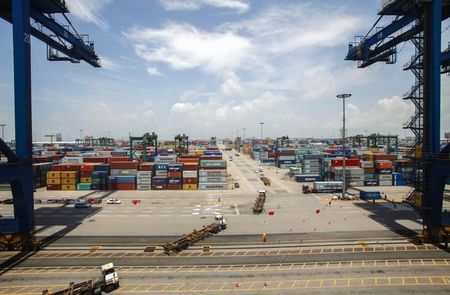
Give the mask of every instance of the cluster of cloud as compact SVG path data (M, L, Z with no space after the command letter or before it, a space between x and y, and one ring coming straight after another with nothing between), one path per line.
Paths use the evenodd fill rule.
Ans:
M359 70L352 64L344 65L342 59L346 49L346 41L351 40L361 27L369 27L370 20L332 3L318 3L311 1L293 2L281 5L265 5L263 9L250 15L250 1L234 0L161 0L160 4L166 11L193 11L208 7L227 9L242 15L237 21L226 22L214 27L200 26L185 22L169 21L160 26L135 26L123 32L123 36L132 44L136 56L142 60L150 79L171 79L170 72L191 72L198 76L209 77L207 82L193 79L194 83L204 83L199 87L193 86L184 90L176 97L170 98L167 108L169 121L176 117L178 124L192 130L222 128L228 124L235 126L244 122L258 122L262 116L267 121L288 120L286 132L295 132L300 124L304 130L321 132L326 135L327 130L339 128L339 118L336 110L329 106L326 98L333 97L342 90L370 84L377 79L377 69ZM359 131L380 128L379 132L401 129L401 124L413 114L414 107L397 96L364 102L364 107L352 102L348 103L349 127ZM71 11L84 20L93 22L103 29L107 29L107 22L98 14L111 0L94 1L76 0L71 5ZM102 62L106 69L117 70L117 64L107 58ZM335 118L318 125L320 116L328 117L331 113ZM150 108L141 115L147 119L156 114ZM309 106L323 109L323 114L308 111ZM267 124L275 128L286 128L282 123ZM377 95L370 94L372 99Z
M78 18L86 22L91 22L95 24L103 30L108 30L109 26L108 22L100 15L101 10L112 2L112 0L98 0L94 1L90 0L71 0L66 2L71 13Z
M249 3L247 1L237 0L160 0L162 6L167 10L181 10L192 11L200 9L202 6L206 5L219 8L226 8L234 10L239 13L244 13L248 11L250 7Z

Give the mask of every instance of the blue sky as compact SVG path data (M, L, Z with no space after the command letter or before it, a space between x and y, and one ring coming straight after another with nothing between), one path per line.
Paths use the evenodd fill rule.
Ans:
M62 133L64 139L74 140L83 128L83 135L124 137L155 131L162 138L168 139L179 133L186 133L192 138L215 136L224 137L246 128L246 137L259 136L259 122L265 122L264 136L317 137L338 136L341 124L341 102L334 97L337 93L348 92L354 94L348 104L348 133L352 134L377 132L381 133L405 135L402 125L414 113L414 107L400 98L414 82L413 74L402 70L402 65L410 59L413 49L411 45L399 46L401 52L395 65L377 64L366 69L357 69L355 62L344 61L348 43L357 35L364 35L376 20L381 1L339 0L320 1L218 0L67 0L71 11L68 15L78 32L89 34L102 61L102 69L95 69L85 63L50 62L46 60L46 47L34 38L32 42L33 131L35 140L43 140L44 134ZM0 123L7 123L6 138L11 139L14 125L13 108L12 29L10 24L0 20L0 105ZM443 76L441 132L450 131L450 97L449 76ZM449 39L449 29L443 33L445 45Z

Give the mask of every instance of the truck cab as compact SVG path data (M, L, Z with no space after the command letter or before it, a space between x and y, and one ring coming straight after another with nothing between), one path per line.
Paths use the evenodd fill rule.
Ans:
M222 228L220 229L225 229L227 226L227 222L225 218L224 219L223 215L216 215L215 218L215 223L219 225Z
M101 275L105 285L108 288L118 288L119 286L119 277L116 271L115 271L113 263L108 263L106 264L101 266Z
M259 190L258 193L259 196L265 197L267 192L266 190Z

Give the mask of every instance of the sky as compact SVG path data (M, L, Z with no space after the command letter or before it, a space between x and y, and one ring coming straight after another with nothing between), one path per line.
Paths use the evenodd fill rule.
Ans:
M412 134L401 127L414 114L414 106L400 97L415 83L413 73L401 69L415 51L409 43L399 46L398 62L394 65L376 64L364 69L358 69L356 63L344 60L349 42L354 41L356 35L365 35L378 18L377 13L381 5L379 0L277 0L66 0L71 12L67 15L78 32L89 35L101 60L102 68L94 68L86 63L51 62L46 59L46 45L36 39L32 39L33 140L41 142L46 134L62 133L64 141L79 138L81 129L83 136L127 138L129 134L139 136L146 132L155 132L163 139L172 139L174 135L184 133L192 139L198 138L242 136L245 127L245 137L260 137L260 122L264 122L264 137L338 137L342 126L342 100L335 98L338 93L352 93L346 104L347 129L348 135L377 133L403 136ZM9 141L14 135L12 26L0 19L0 123L7 124L4 137ZM441 134L450 131L450 77L442 76L442 95ZM443 23L443 47L450 39L449 21ZM392 19L383 19L380 24L387 23Z

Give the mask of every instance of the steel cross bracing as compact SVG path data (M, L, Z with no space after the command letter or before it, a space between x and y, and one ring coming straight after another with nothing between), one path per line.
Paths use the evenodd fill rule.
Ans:
M32 154L32 119L31 96L31 74L30 59L31 35L42 41L52 48L67 56L68 60L84 61L96 67L100 66L99 57L95 54L93 42L86 44L83 38L56 22L54 15L67 13L68 11L64 0L2 0L0 4L0 17L12 24L13 28L14 82L15 140L16 151L11 150L5 142L0 138L0 152L8 157L8 164L0 165L0 183L10 183L14 205L14 219L0 219L0 248L14 249L19 250L34 243L34 216L33 193Z
M148 156L150 151L150 147L154 147L155 151L155 155L157 155L158 136L153 132L151 134L147 133L140 137L130 136L129 141L129 160L142 160L146 162L150 160ZM141 157L136 153L142 149L142 153Z
M390 15L395 17L386 27L376 29L375 33L369 32L365 37L361 37L359 41L350 43L346 59L358 61L358 66L363 68L379 61L390 63L395 63L397 53L396 46L402 42L411 41L416 48L416 52L411 61L403 69L412 71L416 79L416 83L403 98L413 101L416 108L415 114L405 127L411 129L416 136L416 143L414 151L410 155L416 162L414 173L416 182L415 191L409 198L423 218L424 227L433 239L439 238L439 232L442 226L450 225L450 219L447 212L442 212L443 194L445 183L450 174L449 146L440 151L440 74L449 71L450 55L448 48L441 53L441 22L450 16L450 0L391 0L379 11L380 19L384 16Z

